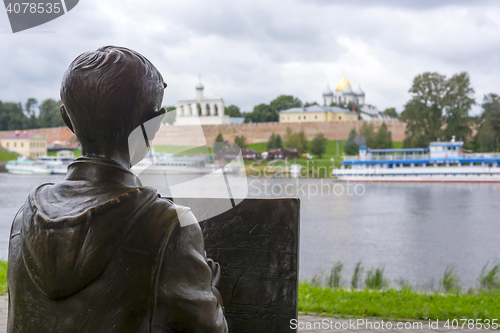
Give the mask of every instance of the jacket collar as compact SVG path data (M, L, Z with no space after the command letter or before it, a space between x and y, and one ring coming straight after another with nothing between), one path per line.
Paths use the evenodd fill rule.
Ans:
M119 183L123 185L134 187L138 187L142 185L138 177L133 174L130 170L124 168L112 160L106 159L83 157L78 157L73 163L68 166L68 170L66 180L77 181L104 182L108 183L111 182Z

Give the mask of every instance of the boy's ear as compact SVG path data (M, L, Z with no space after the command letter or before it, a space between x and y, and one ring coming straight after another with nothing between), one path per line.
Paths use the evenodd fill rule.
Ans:
M60 106L60 112L64 122L69 129L74 133L74 131L69 117L67 114L64 104Z

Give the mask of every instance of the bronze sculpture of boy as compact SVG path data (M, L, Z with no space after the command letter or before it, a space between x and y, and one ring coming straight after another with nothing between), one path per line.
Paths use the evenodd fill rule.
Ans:
M178 213L193 214L187 209L176 207L171 201L160 198L156 190L141 185L139 180L129 170L134 154L142 156L143 152L131 152L128 140L132 131L152 119L164 113L160 108L166 84L158 70L141 54L125 48L108 46L78 56L65 73L61 88L62 107L61 114L68 127L74 132L82 147L82 156L69 166L65 180L55 184L44 184L32 190L13 222L10 239L8 276L9 296L8 332L227 332L227 325L223 314L222 301L215 286L220 274L218 265L205 257L202 234L198 223L180 227Z

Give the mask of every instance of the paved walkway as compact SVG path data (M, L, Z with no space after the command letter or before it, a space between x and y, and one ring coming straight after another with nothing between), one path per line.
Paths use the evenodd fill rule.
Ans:
M315 332L324 333L342 332L385 333L393 332L398 333L422 332L431 333L436 332L475 333L492 332L485 329L480 330L472 329L448 329L442 326L435 328L429 328L429 321L389 322L379 320L363 319L339 319L306 315L301 315L296 323L291 323L298 326L298 331L302 333L311 333ZM0 296L0 333L5 333L7 324L8 302L7 296Z
M8 304L8 297L6 296L0 296L0 333L6 333L7 324Z

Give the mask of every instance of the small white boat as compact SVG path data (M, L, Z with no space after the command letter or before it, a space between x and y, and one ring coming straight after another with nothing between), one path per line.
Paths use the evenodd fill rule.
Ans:
M290 175L293 178L298 178L301 174L301 172L302 166L298 164L294 163L292 164L291 164L289 169Z

